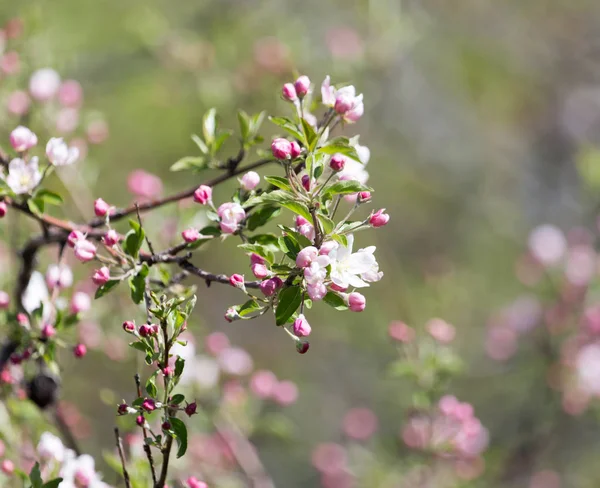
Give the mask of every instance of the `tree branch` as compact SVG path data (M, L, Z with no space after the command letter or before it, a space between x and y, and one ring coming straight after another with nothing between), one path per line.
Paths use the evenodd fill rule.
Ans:
M131 486L128 472L126 467L126 463L123 451L122 441L120 436L118 427L115 427L114 429L116 444L118 451L123 471L123 475L124 481L126 488L131 488Z

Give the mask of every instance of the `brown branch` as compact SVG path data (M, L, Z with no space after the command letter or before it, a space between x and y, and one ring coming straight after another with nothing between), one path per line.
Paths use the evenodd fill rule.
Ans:
M154 464L154 460L152 454L151 449L146 440L148 436L147 430L144 423L142 429L144 438L144 450L148 459L152 476L153 482L156 486L156 472ZM140 375L136 373L134 377L136 385L138 398L142 397L141 382Z
M115 427L114 429L116 444L118 451L122 467L123 473L123 477L126 488L131 488L131 486L128 471L127 471L125 458L124 456L122 443L118 427Z

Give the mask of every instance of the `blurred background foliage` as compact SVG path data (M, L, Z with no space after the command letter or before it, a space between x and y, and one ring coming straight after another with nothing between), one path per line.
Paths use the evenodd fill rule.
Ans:
M339 314L319 305L309 312L313 330L309 355L300 356L268 317L257 321L228 324L222 319L225 308L240 299L232 288L199 285L197 316L189 328L198 338L218 329L252 353L258 366L295 380L300 386L300 400L286 411L293 420L294 442L257 441L262 458L280 487L316 487L316 474L309 466L311 445L339 437L339 417L351 406L368 406L378 414L385 450L379 453L388 464L401 463L406 451L397 435L403 422L403 409L411 404L411 391L402 380L387 379L388 363L398 355L386 334L389 321L399 319L419 329L430 317L441 317L458 327L457 346L468 367L451 388L458 396L473 403L492 437L484 486L523 486L533 471L551 466L565 474L564 486L593 487L600 481L598 427L593 415L569 418L546 385L545 358L535 343L523 343L516 361L495 364L485 356L485 327L493 312L524 291L515 274L515 261L524 250L529 229L547 221L563 228L596 226L600 177L600 73L597 62L600 51L600 3L590 0L544 0L536 1L342 0L293 2L282 0L157 0L41 1L0 2L0 20L19 16L25 21L23 80L37 67L53 66L65 77L81 80L87 107L97 108L109 123L110 135L106 144L91 148L86 161L77 166L78 176L90 191L81 201L100 196L119 207L132 201L125 182L130 171L139 167L163 177L165 194L203 182L206 176L169 172L169 167L182 156L198 154L189 134L200 132L202 114L216 106L224 127L236 127L236 108L279 114L288 109L277 95L282 84L302 72L318 84L328 73L336 80L353 82L365 96L365 116L346 132L358 132L373 154L368 169L376 207L386 207L392 218L387 228L360 236L360 245L375 244L384 280L367 291L367 311L362 314ZM81 362L65 357L64 397L80 406L93 434L83 448L96 454L112 444L113 410L99 400L104 389L117 387L114 399L131 394L131 377L137 367L131 353L121 362L108 361L103 354L93 353ZM194 262L218 273L249 272L247 260L228 240L225 245L207 247ZM141 314L113 297L97 304L99 321L108 338L117 334L122 319ZM146 218L146 226L157 241L174 213L190 222L194 210L170 207ZM11 276L15 261L3 264L2 282ZM217 200L227 199L234 185L216 190ZM268 138L276 131L267 122L262 132ZM86 218L91 217L92 206L80 204ZM24 232L9 239L22 241Z

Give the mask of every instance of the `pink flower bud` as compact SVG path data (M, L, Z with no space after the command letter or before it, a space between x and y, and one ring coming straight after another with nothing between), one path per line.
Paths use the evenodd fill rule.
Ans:
M295 141L291 141L291 157L292 159L296 159L298 157L302 154L302 149L300 145Z
M305 354L309 349L310 345L308 341L297 341L296 344L296 348L297 352L301 354Z
M300 215L296 215L295 220L296 227L299 227L306 224L309 224L309 221L305 218Z
M73 350L75 357L80 358L84 357L87 353L87 349L85 345L80 343L75 346Z
M311 334L311 327L303 314L300 314L295 320L293 324L293 328L294 334L298 337L305 337Z
M41 333L41 337L44 339L48 339L52 337L56 334L56 330L53 325L49 324L45 324L42 328Z
M36 135L29 129L23 126L19 126L13 130L10 135L10 143L14 150L18 152L22 152L27 150L33 147L37 144L38 140Z
M60 288L67 288L71 286L73 282L73 274L70 267L64 264L53 264L48 267L46 274L46 283L49 289Z
M73 294L71 299L70 308L71 313L75 314L82 313L88 311L91 307L91 299L89 295L83 292L77 292Z
M285 100L292 102L296 101L298 97L297 96L296 90L293 83L287 83L283 85L282 90L282 95Z
M7 109L11 114L20 116L25 115L28 111L30 107L31 102L29 96L25 91L18 90L11 93L8 98L7 103Z
M150 334L155 336L157 335L159 331L159 327L158 324L150 324Z
M169 431L171 428L172 427L170 422L168 421L166 421L161 424L161 426L162 430Z
M433 318L426 324L426 328L429 334L436 340L441 343L446 344L450 343L454 340L456 332L454 326L439 318Z
M246 216L244 209L238 203L232 202L228 202L218 206L217 213L220 218L220 228L223 233L233 234L237 231L239 224Z
M77 259L82 262L86 262L94 259L96 255L96 248L93 243L85 239L80 239L75 242L74 249L74 253Z
M142 337L147 337L151 335L152 335L152 330L150 326L146 324L142 324L139 328L139 335Z
M295 383L291 381L286 380L278 383L274 389L272 397L275 402L282 406L288 406L292 404L297 400L298 396L298 389Z
M110 208L111 208L109 204L99 197L94 203L94 209L95 215L99 217L103 217L109 212Z
M371 193L368 191L358 192L358 202L361 203L365 203L370 201L371 199Z
M148 412L151 412L155 410L156 406L154 400L150 398L145 398L141 406L142 408Z
M170 366L168 366L162 369L162 373L165 377L169 377L173 375L174 371Z
M156 198L159 197L163 190L163 185L162 181L158 176L141 169L136 169L129 174L127 180L128 191L134 195L148 199Z
M124 331L130 333L131 333L135 332L136 328L135 323L132 321L124 321L122 325Z
M192 415L196 414L197 408L197 404L196 402L192 402L192 403L187 404L184 410L187 415L191 417Z
M80 83L75 80L65 80L60 86L58 93L58 97L59 101L63 106L72 107L77 107L81 104L83 96L83 90Z
M243 175L243 176L240 180L241 185L244 190L249 191L253 190L260 182L260 177L257 173L253 171L249 171Z
M231 285L231 286L242 289L244 288L244 278L242 275L238 274L233 274L232 276L231 274L229 281Z
M265 264L265 259L261 256L255 253L250 254L250 258L251 264Z
M95 270L92 276L92 280L95 285L100 286L106 284L110 279L110 272L108 267L104 266Z
M0 218L2 218L6 215L7 211L7 205L4 201L0 201Z
M114 246L115 245L119 242L119 237L118 233L114 230L110 229L105 235L103 239L105 244L106 245L110 247Z
M85 235L81 232L77 230L72 230L74 231L71 231L67 239L67 243L70 247L74 247L76 242L80 240L84 240L85 239Z
M256 278L261 279L266 278L269 274L269 272L267 268L264 264L254 264L250 266L253 273Z
M309 284L307 287L307 293L310 299L314 301L319 301L323 299L326 295L328 291L326 286L322 283L318 283L314 284Z
M190 477L186 480L187 488L208 488L208 486L205 482L201 481L196 478L192 476L193 477Z
M128 411L129 407L127 403L123 403L119 405L117 411L118 415L124 415L128 413Z
M297 229L300 234L307 238L311 241L314 241L315 236L315 232L314 227L312 224L305 224L303 225L302 225Z
M253 394L257 397L263 399L268 399L271 395L274 387L277 383L278 380L273 372L266 370L259 370L254 373L250 381L250 388Z
M335 154L331 157L329 165L332 170L338 172L343 170L345 166L346 162L346 160L344 156L340 154Z
M388 331L388 335L394 340L404 343L409 343L413 341L415 337L415 331L410 327L404 323L400 321L395 321L389 324Z
M319 252L316 247L308 246L300 251L297 256L296 261L296 265L301 268L305 268L309 266L312 262L319 254Z
M291 158L292 148L291 143L287 139L281 138L277 138L273 140L271 147L273 156L277 159L282 160L287 160Z
M240 317L238 313L234 308L231 307L227 309L225 314L224 317L226 321L231 323L232 322L236 320L240 319Z
M309 175L306 174L302 176L301 181L303 187L307 192L310 191L311 187L311 181Z
M337 95L335 102L334 109L338 114L343 115L350 111L354 106L354 97L344 93Z
M321 246L319 250L319 255L329 255L330 252L338 248L338 243L334 241L325 241Z
M276 292L277 288L276 284L273 279L263 280L259 285L259 287L261 291L265 296L270 297Z
M136 419L136 424L141 427L142 426L145 424L145 420L143 416L142 415L138 415Z
M211 201L212 197L212 188L206 185L202 185L197 189L195 190L193 198L194 198L194 201L203 205L207 204Z
M14 473L15 468L14 464L11 460L5 459L0 463L0 468L5 475L10 476Z
M294 86L296 92L299 98L303 98L309 92L310 88L310 80L307 75L302 75L295 81Z
M9 294L5 291L0 290L0 309L6 309L9 307L10 303L10 298Z
M57 72L50 68L45 68L35 71L29 80L29 90L33 98L40 101L47 101L54 97L60 86L60 78Z
M28 328L30 327L30 324L29 319L27 315L23 313L18 313L16 317L18 324L23 327Z
M344 292L349 288L345 287L342 287L333 283L332 282L330 286L331 290L338 292Z
M226 334L219 332L213 332L206 337L205 342L205 348L207 352L214 356L216 356L222 351L230 347L230 342Z
M184 230L181 235L185 242L190 243L197 241L200 237L200 234L198 230L193 228L189 228L189 229Z
M369 222L373 227L380 227L385 226L388 222L390 218L388 214L384 213L385 209L381 209L377 211L370 217Z
M366 301L365 297L361 294L357 292L353 292L349 294L347 301L349 309L354 312L361 312L365 309L366 305Z

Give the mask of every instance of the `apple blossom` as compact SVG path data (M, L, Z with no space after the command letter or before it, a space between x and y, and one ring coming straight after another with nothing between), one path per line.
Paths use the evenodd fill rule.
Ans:
M13 130L10 135L10 141L11 145L15 151L19 152L23 152L33 147L37 144L38 140L36 135L31 130L23 126L19 126Z
M281 160L287 160L291 158L292 151L292 147L291 143L287 139L281 138L277 138L272 141L271 148L274 158Z
M104 217L108 213L111 208L111 206L105 201L101 198L99 198L95 200L94 205L94 212L96 216L100 217Z
M48 268L46 274L46 283L49 289L54 289L55 287L62 288L66 288L71 286L73 282L73 274L70 267L64 264L51 264Z
M295 159L299 157L302 153L302 149L298 142L294 140L295 141L291 141L291 150L290 155L292 159Z
M386 209L381 209L373 213L369 219L369 223L374 227L380 227L385 226L388 222L390 218L388 214L384 213Z
M261 279L266 278L270 274L267 268L264 264L260 264L256 263L257 264L252 264L251 267L252 272L256 278Z
M114 246L115 245L119 242L119 236L117 232L113 229L109 229L106 233L103 238L103 240L104 244L110 247Z
M336 112L342 116L343 120L349 123L355 122L363 115L364 111L363 98L362 94L356 95L355 87L350 85L336 90L330 83L330 78L328 75L323 82L321 88L322 101L324 105L333 108Z
M190 228L185 230L181 233L183 240L187 243L191 243L197 241L201 236L200 232L196 229L192 228Z
M310 89L310 80L308 76L302 74L294 83L294 87L298 97L302 98L308 94Z
M38 157L33 157L27 162L22 159L15 158L9 163L8 170L8 175L5 176L0 173L0 178L4 179L9 188L16 194L23 194L28 193L35 189L42 179L42 175L38 167Z
M10 303L10 297L8 293L6 291L0 290L0 310L8 308Z
M300 314L295 320L293 324L293 328L294 334L298 337L305 337L311 334L311 327L303 314Z
M206 185L201 185L194 193L194 201L203 205L210 203L212 200L212 188Z
M46 145L46 156L51 163L56 166L61 166L70 165L76 162L79 157L79 149L76 147L69 147L62 138L51 138Z
M67 240L67 244L71 247L74 247L76 242L80 240L85 239L85 234L77 230L74 230L69 233Z
M94 284L100 286L106 284L110 279L110 272L108 267L104 266L96 270L95 270L92 276L92 280Z
M342 288L347 288L353 286L358 288L369 286L368 282L378 281L383 275L379 270L378 264L373 254L376 248L373 246L358 250L355 254L352 251L354 239L353 235L347 235L348 247L340 245L329 253L329 257L331 261L331 280L338 286Z
M253 171L249 171L243 175L243 176L240 180L241 185L244 190L249 191L253 190L260 182L260 177L257 173Z
M75 242L74 247L74 253L77 259L83 262L91 261L95 258L96 254L96 248L93 243L92 243L86 239L80 239Z
M298 98L294 84L290 83L287 83L283 85L282 90L282 95L285 100L292 102L296 101Z
M343 155L339 154L334 154L331 158L329 164L330 167L333 171L338 172L343 170L345 166L346 162L346 158Z
M353 292L348 295L347 300L348 306L351 311L356 312L361 312L365 309L366 305L366 301L365 297L361 294L357 292Z
M80 343L75 346L73 350L74 356L78 358L81 358L85 356L87 352L87 349L85 345Z
M29 81L29 90L33 98L40 101L47 101L54 97L58 91L60 86L60 77L56 71L50 68L43 68L45 69L40 69L34 72Z
M231 275L229 280L230 284L234 287L243 289L244 287L244 278L242 275L238 274L235 274Z
M228 202L223 204L217 209L217 213L221 220L220 225L222 232L229 234L231 234L237 231L239 224L246 216L244 209L238 203Z
M77 292L72 295L70 306L70 311L75 314L82 313L88 311L91 307L91 297L87 293L81 292Z

